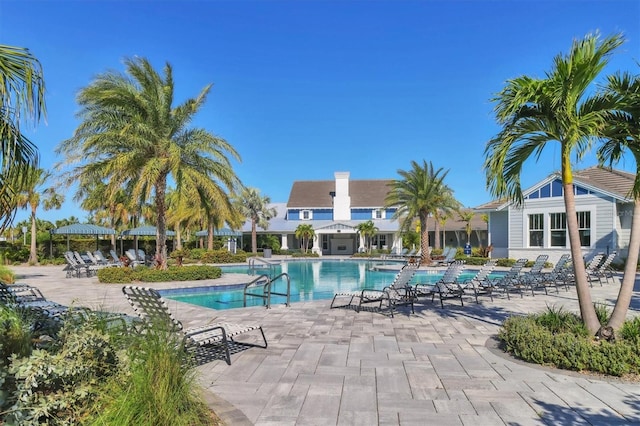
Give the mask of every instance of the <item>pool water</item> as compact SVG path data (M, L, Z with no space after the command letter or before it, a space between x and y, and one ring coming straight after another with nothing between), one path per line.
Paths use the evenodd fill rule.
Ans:
M339 260L321 261L297 261L285 262L266 268L258 268L252 271L248 266L223 267L223 278L225 272L255 275L263 274L273 277L285 272L289 275L291 284L291 302L332 299L336 292L364 290L364 288L381 289L391 284L397 274L397 270L378 270L383 264L382 262ZM167 290L161 291L164 297L175 300L215 309L226 309L242 307L244 285L230 286L204 287ZM433 283L442 277L443 271L420 271L412 278L412 283ZM277 279L273 291L286 293L286 279ZM247 300L247 306L263 305L263 299L250 297ZM286 297L272 295L272 305L286 303ZM462 281L472 278L477 270L471 270L462 274L458 280ZM248 277L247 283L254 278Z

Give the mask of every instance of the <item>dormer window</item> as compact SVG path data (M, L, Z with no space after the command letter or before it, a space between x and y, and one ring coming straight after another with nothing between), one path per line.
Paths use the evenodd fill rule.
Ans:
M384 219L385 217L385 210L383 209L374 209L372 212L372 218L375 219Z
M313 215L311 210L304 210L300 211L300 220L311 220Z

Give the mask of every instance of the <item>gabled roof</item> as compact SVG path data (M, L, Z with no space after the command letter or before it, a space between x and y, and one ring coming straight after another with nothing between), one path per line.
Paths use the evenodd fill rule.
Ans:
M331 193L335 191L335 180L324 180L322 181L294 181L287 204L287 208L333 208L333 201ZM349 194L351 198L351 208L382 207L389 190L389 185L392 180L349 180Z
M612 197L620 201L627 202L633 201L629 198L635 179L635 175L624 171L597 166L593 166L582 170L573 171L574 185L582 186L586 189ZM511 204L511 200L501 199L499 200L494 200L476 207L475 210L480 211L490 211L503 209ZM557 179L561 179L561 173L556 171L543 180L537 183L523 192L524 197L544 185Z

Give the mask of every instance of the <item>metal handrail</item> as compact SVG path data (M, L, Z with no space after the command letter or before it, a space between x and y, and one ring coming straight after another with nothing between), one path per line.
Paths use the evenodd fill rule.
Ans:
M269 309L270 301L270 296L269 296L271 280L268 275L263 274L258 276L254 279L245 285L243 293L243 306L246 308L247 296L251 296L256 297L263 299L263 304ZM250 288L258 288L260 285L262 288L262 294L254 293L247 291ZM260 282L264 279L264 283Z
M286 273L282 273L272 279L268 276L264 274L257 277L245 285L243 295L243 306L247 307L247 296L257 297L263 299L263 304L268 310L271 306L271 295L286 296L286 306L290 307L290 276ZM286 278L287 285L286 289L286 293L272 291L272 286L276 280L281 279L282 278ZM261 293L251 291L250 289L256 289L261 287Z
M247 259L249 266L249 270L253 271L259 268L262 268L263 266L258 266L257 267L256 262L263 264L265 268L266 267L269 266L269 270L271 277L274 273L275 267L281 263L279 262L273 262L257 257L251 257Z
M269 299L268 308L270 305L270 301L271 295L286 296L286 306L289 307L290 305L290 292L291 282L290 277L288 273L282 273L272 279L270 284L269 291ZM286 293L282 293L273 291L272 286L277 279L286 277L287 284Z

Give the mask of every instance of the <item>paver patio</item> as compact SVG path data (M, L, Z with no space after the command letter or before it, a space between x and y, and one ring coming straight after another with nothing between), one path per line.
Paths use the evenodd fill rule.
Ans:
M330 300L295 303L290 307L276 306L269 310L259 307L216 311L170 300L172 312L188 326L221 320L262 324L269 343L268 349L252 348L233 354L231 367L221 359L198 366L200 382L210 391L209 402L228 425L244 424L267 425L425 425L553 425L578 424L605 425L640 424L640 384L605 379L528 365L501 355L487 343L508 315L540 311L551 305L577 311L575 289L557 294L494 299L482 298L479 306L469 297L462 308L457 301L446 301L442 310L438 301L416 305L415 315L403 310L392 319L380 313L329 308ZM61 266L51 267L14 267L23 282L39 287L48 299L65 304L74 304L118 312L133 313L121 292L121 286L101 284L94 278L66 278ZM591 289L594 302L613 304L619 288L618 282ZM630 315L640 315L640 287L637 281ZM184 287L185 283L152 284L157 288ZM224 277L214 282L238 278ZM200 282L187 285L202 286Z

